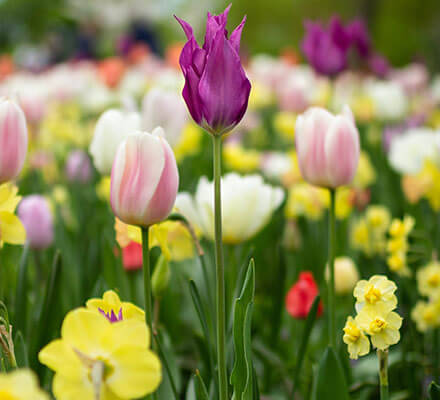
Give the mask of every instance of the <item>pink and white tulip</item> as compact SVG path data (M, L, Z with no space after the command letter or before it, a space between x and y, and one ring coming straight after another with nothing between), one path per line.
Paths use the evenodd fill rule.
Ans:
M342 114L334 115L322 108L312 107L297 118L295 134L297 155L301 173L304 179L312 184L329 188L334 188L351 183L356 172L360 153L359 136L352 113L348 106L344 106Z
M15 101L3 98L0 98L0 184L13 179L17 177L23 166L27 152L28 142L28 134L25 116L22 110Z
M129 135L125 141L118 147L111 174L111 189L110 200L113 211L118 218L128 224L146 227L164 220L169 214L173 208L177 193L179 180L178 170L174 154L167 141L163 138L164 134L163 129L158 127L151 134L146 132L137 132Z

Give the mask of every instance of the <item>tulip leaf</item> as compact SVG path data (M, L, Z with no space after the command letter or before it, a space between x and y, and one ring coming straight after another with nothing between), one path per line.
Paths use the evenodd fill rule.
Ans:
M201 376L198 370L197 370L194 376L194 381L196 396L197 400L209 400L209 397L208 392Z
M440 386L435 383L436 382L431 382L431 384L429 386L429 396L430 400L440 400Z
M234 313L233 334L235 357L234 367L231 376L231 383L233 387L233 400L253 400L254 396L253 391L254 391L253 376L254 375L251 352L251 327L252 313L255 285L255 271L254 260L251 259L240 296L235 302L234 309Z
M292 392L294 395L295 390L298 386L298 380L306 352L311 332L315 322L317 314L321 296L317 295L311 307L307 317L303 333L296 360L296 365L294 375L293 384L293 388Z
M328 347L325 351L320 361L313 390L312 400L332 400L336 399L341 400L349 400L348 389L343 370L340 362L333 348ZM331 385L331 391L329 388Z
M14 321L14 330L24 332L26 324L25 322L27 318L27 282L27 268L29 256L29 245L25 243L19 265L17 280L16 293L15 298Z
M29 368L28 350L22 334L19 330L15 335L14 345L15 353L17 364L20 368Z

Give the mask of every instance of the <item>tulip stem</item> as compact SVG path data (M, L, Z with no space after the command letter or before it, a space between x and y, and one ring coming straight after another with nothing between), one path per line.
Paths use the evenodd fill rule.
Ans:
M329 221L329 236L328 241L329 265L330 275L328 287L328 309L329 341L329 345L335 349L336 348L335 313L335 307L334 303L335 295L334 262L335 256L335 242L336 238L335 219L335 201L336 189L330 189L330 198Z
M379 363L379 368L380 390L380 400L389 400L389 396L388 375L388 349L384 350L379 350L378 348L377 352Z
M143 261L144 294L145 310L145 315L146 323L149 328L151 340L153 336L152 313L152 295L151 278L150 265L149 242L149 227L142 227L142 239ZM147 399L155 399L156 397L155 392L147 397ZM153 340L151 342L153 345Z
M224 271L222 240L221 194L221 154L222 140L221 136L213 135L213 155L214 189L215 237L216 284L216 299L217 333L217 357L218 367L219 389L219 400L228 400L227 376L225 346L225 294Z

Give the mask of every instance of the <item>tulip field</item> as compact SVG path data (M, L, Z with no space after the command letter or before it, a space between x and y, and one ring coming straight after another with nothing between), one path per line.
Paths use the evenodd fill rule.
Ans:
M327 20L304 19L304 31L299 48L276 55L248 53L243 44L249 19L230 6L218 13L209 13L195 26L177 13L166 18L179 29L181 44L170 44L162 55L140 39L122 37L111 56L98 59L81 54L40 67L22 65L9 54L0 55L0 400L406 400L440 400L440 79L420 60L396 68L378 49L364 20L333 17ZM228 22L232 14L238 25Z

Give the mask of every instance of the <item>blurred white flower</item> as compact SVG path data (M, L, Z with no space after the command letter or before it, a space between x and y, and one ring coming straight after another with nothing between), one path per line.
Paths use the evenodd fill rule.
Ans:
M141 118L139 114L135 112L126 112L116 109L109 109L100 116L95 127L94 135L89 150L95 166L101 174L109 175L111 170L118 146L128 135L141 129Z
M292 169L292 158L288 154L281 152L268 152L263 155L261 163L261 168L264 175L270 179L281 180L284 175Z
M148 91L144 97L142 103L142 125L143 129L149 132L158 126L162 127L166 133L166 138L172 147L178 143L178 142L184 127L188 120L188 112L180 92L173 90L164 89L159 87L155 87Z
M408 107L408 99L400 85L391 81L381 81L376 80L367 82L365 89L366 93L371 99L373 101L375 114L379 119L386 120L395 120L402 119L406 114Z
M223 240L227 243L238 243L248 240L259 232L269 221L273 213L280 205L285 197L282 189L265 184L261 176L257 175L241 176L231 172L222 178L222 208ZM199 182L194 197L188 193L184 192L178 194L175 205L178 211L184 215L188 220L203 232L210 239L214 239L214 204L213 183L208 181L206 177L202 177Z
M439 158L439 149L438 144L440 132L434 131L428 128L414 128L400 135L396 135L393 139L391 143L390 151L388 156L390 164L396 171L402 174L417 174L422 168L425 160L430 160L438 162Z
M360 278L358 270L356 265L352 259L348 257L342 256L335 259L334 269L335 285L335 289L336 293L341 295L351 293ZM326 267L325 276L327 281L329 280L330 272L329 268L327 263Z

